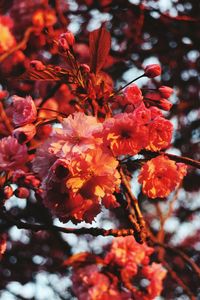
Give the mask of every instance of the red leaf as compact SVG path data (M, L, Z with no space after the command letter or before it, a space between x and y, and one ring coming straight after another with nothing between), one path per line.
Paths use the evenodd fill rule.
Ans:
M108 55L110 50L111 44L111 40L110 33L103 27L100 28L90 33L89 39L90 59L90 67L92 72L94 73L98 73L103 66Z

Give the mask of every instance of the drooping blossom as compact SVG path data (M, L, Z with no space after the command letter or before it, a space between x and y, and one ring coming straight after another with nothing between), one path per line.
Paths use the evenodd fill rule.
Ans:
M114 116L116 117L107 120L104 122L105 138L111 149L116 156L121 155L133 155L137 154L140 150L148 145L148 129L146 125L140 123L134 113L125 113Z
M181 163L177 163L171 160L167 157L163 155L154 158L145 163L141 169L140 176L139 174L138 180L142 185L142 189L143 193L147 195L150 198L154 198L161 197L159 198L167 197L181 182L183 178L186 174L186 169L187 169L186 165Z
M0 140L0 170L8 171L13 170L18 167L19 168L23 168L23 166L27 161L28 160L27 147L24 145L19 144L16 138L10 136L4 138Z
M149 139L148 144L146 147L147 150L156 151L167 148L170 144L172 137L173 130L173 126L171 122L162 117L157 117L151 121L148 126L149 130Z
M25 98L20 97L16 95L14 95L13 97L12 95L13 105L13 121L16 127L17 126L22 126L31 123L35 121L37 116L37 110L34 102L30 95Z

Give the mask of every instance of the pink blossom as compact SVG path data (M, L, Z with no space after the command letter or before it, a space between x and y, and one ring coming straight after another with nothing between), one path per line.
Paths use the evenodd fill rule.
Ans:
M165 278L167 271L163 268L161 264L153 263L151 265L145 266L143 267L142 272L145 277L150 281L149 285L147 287L147 291L148 297L147 299L154 299L161 294L161 292L163 288L163 279ZM144 298L145 300L146 298L146 297Z
M13 121L16 127L17 126L22 126L31 123L35 121L37 116L37 110L34 102L31 97L32 96L28 96L25 98L23 98L16 95L15 95L12 97L13 101Z
M36 128L34 124L29 124L25 125L21 127L16 128L13 132L13 135L16 139L17 137L18 142L22 144L25 143L29 142L35 135L36 133Z
M27 148L25 145L20 145L17 140L16 138L10 136L4 138L0 140L0 170L9 171L9 170L13 170L17 167L21 168L28 159Z
M124 237L119 237L114 239L111 248L110 252L106 255L105 260L106 264L116 264L122 268L123 274L125 277L128 270L129 276L129 277L137 274L138 266L142 264L148 264L149 262L149 257L153 252L153 248L148 247L146 244L142 244L142 245L136 242L133 236L128 236Z
M100 272L100 271L96 265L90 265L85 267L74 270L72 277L73 286L73 290L78 300L132 300L130 292L126 291L120 291L117 285L117 278L110 278L105 274Z
M95 149L96 146L102 143L102 139L96 136L101 132L103 127L101 123L97 122L96 117L88 116L83 113L78 112L71 115L67 118L65 118L61 124L63 128L61 129L56 129L52 136L52 142L49 150L53 153L60 153L56 154L62 157L66 157L70 153L81 153L89 149ZM55 139L55 143L53 143L53 139Z

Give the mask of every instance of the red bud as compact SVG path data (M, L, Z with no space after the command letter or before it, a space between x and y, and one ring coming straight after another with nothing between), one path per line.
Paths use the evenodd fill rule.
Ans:
M161 69L160 65L156 64L153 64L146 66L144 72L145 70L145 75L150 78L153 78L160 75L161 73Z

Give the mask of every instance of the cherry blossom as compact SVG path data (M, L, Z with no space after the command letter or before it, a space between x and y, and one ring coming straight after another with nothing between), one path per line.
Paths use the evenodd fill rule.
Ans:
M186 170L187 170L186 166L182 163L177 163L171 160L167 157L163 155L154 158L145 163L141 169L140 176L139 174L138 180L142 185L142 189L144 194L146 194L149 198L166 197L180 184L183 178L186 174Z

